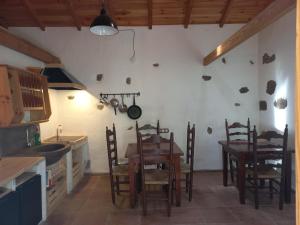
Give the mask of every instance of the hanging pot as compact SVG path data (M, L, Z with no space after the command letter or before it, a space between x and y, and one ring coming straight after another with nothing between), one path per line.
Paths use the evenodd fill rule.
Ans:
M140 117L142 114L142 109L138 106L135 104L135 94L133 97L133 105L130 106L127 111L128 117L135 120L139 118L140 118Z
M116 116L116 109L119 105L119 100L114 97L114 99L113 97L110 101L111 106L115 109L114 110Z
M122 114L123 113L127 112L127 108L128 109L126 104L124 104L124 96L122 93L121 98L121 104L119 106L119 110Z

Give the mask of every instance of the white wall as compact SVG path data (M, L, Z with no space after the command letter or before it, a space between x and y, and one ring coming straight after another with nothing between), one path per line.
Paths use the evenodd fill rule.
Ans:
M283 131L285 124L288 124L289 130L289 141L288 143L291 148L294 148L295 128L294 114L295 90L295 65L296 25L296 12L294 10L276 22L259 33L258 38L259 60L258 72L259 90L259 98L262 100L266 100L268 104L268 111L261 111L259 115L260 119L261 130L267 130L271 128L275 128L280 131ZM286 109L276 109L273 104L277 98L286 98L288 101L288 105ZM269 80L274 80L278 83L274 94L270 95L266 93L266 85ZM268 53L269 55L276 54L276 60L269 64L262 64L262 57L264 53Z
M99 92L107 92L140 91L142 95L136 99L143 110L143 117L139 120L140 124L149 123L155 123L159 118L162 127L167 127L175 133L175 141L184 149L186 145L185 140L187 122L190 121L196 124L196 150L195 157L196 169L221 169L221 155L217 140L225 138L224 122L225 118L236 121L246 121L248 116L254 124L258 123L258 109L257 66L249 64L249 60L257 61L257 37L253 37L229 53L226 57L228 63L224 64L219 60L206 67L202 67L202 58L240 27L239 25L227 25L221 29L216 25L199 25L185 29L181 26L165 26L155 27L151 30L144 28L135 28L136 34L136 56L134 61L130 61L132 42L132 32L121 32L115 36L107 38L99 38L93 35L85 28L80 32L73 28L47 28L46 33L34 28L14 28L13 32L49 50L61 59L67 69L87 86L90 94L83 92L76 93L71 91L51 92L52 105L56 105L51 122L41 126L43 137L54 134L57 124L63 124L64 134L85 134L89 136L92 172L107 172L107 160L105 140L105 126L112 126L113 121L116 125L120 155L124 154L127 143L135 141L135 130L126 130L135 123L123 114L114 115L112 108L106 108L101 111L97 109ZM238 90L245 85L250 89L249 93L241 95ZM105 78L100 82L95 81L97 73L103 73ZM205 74L212 76L212 80L207 82L203 81L201 76ZM132 85L127 85L124 81L129 75L132 79ZM212 135L208 135L206 131L208 125L214 129ZM73 101L67 99L67 95L76 95ZM130 105L133 101L126 98L126 104ZM152 63L160 63L158 68L153 67ZM241 103L241 107L234 107L235 102Z
M25 68L28 66L39 67L43 67L44 65L45 64L41 62L25 55L21 53L17 52L13 50L0 45L0 64L6 64L14 66L21 68Z

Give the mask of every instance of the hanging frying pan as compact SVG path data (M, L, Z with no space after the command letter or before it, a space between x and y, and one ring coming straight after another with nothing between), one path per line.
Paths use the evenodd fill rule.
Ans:
M130 106L127 110L128 117L134 120L139 119L142 114L142 109L138 106L135 104L135 94L133 97L133 105Z

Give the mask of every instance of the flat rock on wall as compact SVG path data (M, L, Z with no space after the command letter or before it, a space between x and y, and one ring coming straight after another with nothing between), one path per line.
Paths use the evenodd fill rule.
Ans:
M271 56L269 56L266 52L263 56L263 64L267 64L273 62L276 58L275 54L274 54Z
M204 81L208 81L211 80L211 76L205 75L203 75L202 78Z
M268 81L267 84L266 93L268 93L270 95L274 94L276 87L276 81L272 80Z
M267 109L267 102L263 100L259 101L259 110L262 111L266 111Z
M242 104L238 103L233 104L237 107L242 106L240 105Z
M212 134L212 128L210 127L207 128L207 133L210 134Z
M278 108L279 109L285 109L287 106L287 99L281 98L280 98L275 101L274 102L274 106Z
M248 87L243 87L239 89L239 92L242 94L249 92L249 91Z

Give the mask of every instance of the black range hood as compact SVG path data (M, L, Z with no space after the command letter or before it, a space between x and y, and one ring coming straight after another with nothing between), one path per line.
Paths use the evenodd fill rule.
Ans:
M63 68L63 66L59 64L56 64L52 65L48 65L42 70L42 74L47 77L48 81L48 87L52 89L61 90L86 90L86 87Z

